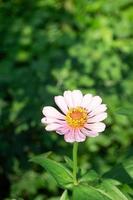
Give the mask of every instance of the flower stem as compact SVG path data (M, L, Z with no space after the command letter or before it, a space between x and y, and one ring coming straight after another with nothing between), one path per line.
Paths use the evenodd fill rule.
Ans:
M77 166L77 155L78 147L78 143L76 142L74 142L73 147L73 180L75 185L79 184L78 183L77 176L78 167Z

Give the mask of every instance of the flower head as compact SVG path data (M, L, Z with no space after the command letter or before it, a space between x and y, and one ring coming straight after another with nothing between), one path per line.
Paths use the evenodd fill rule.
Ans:
M81 142L85 141L86 137L95 137L99 135L99 133L104 131L105 129L105 125L102 121L107 117L107 113L105 112L107 108L105 104L102 104L102 100L101 97L90 94L83 95L81 91L79 90L75 90L71 91L65 91L63 95L64 96L56 96L55 98L55 102L59 108L60 112L58 110L53 107L49 106L44 107L43 110L44 118L40 121L46 125L46 130L49 131L55 131L59 134L64 136L65 141L68 142L72 143L76 141L77 142Z

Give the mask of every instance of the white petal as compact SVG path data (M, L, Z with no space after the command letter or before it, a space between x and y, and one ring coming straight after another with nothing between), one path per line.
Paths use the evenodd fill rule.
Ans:
M83 133L82 134L80 130L75 130L75 141L77 142L81 142L85 141L86 137Z
M65 114L67 113L68 109L67 105L63 96L55 96L54 100L55 98L55 102L62 112Z
M105 124L101 122L97 122L97 123L90 124L86 124L85 127L86 128L95 132L103 132L104 131L106 126L105 125Z
M63 119L66 117L54 108L55 107L49 106L47 106L43 108L43 111L42 111L45 116L50 117L56 118L59 119Z
M64 135L64 138L66 142L70 142L71 143L75 142L75 136L73 128L69 133Z
M70 132L70 128L66 127L68 126L64 126L55 131L60 135L68 134Z
M41 119L41 122L45 124L54 123L55 123L64 124L62 123L66 124L65 120L63 120L55 118L47 117L45 117Z
M60 124L52 123L50 124L49 124L44 128L48 131L55 131L62 126Z
M97 96L95 96L91 99L93 100L91 101L89 106L88 107L88 111L91 111L97 107L102 103L102 101L101 97Z
M92 116L96 115L103 112L107 110L107 106L104 104L102 104L100 105L90 112L89 115Z
M66 103L69 108L73 108L75 106L73 105L72 92L70 91L65 91L64 94L64 98Z
M103 121L106 117L107 119L107 113L103 112L104 113L101 113L95 116L88 119L88 123L97 122Z
M72 96L74 107L81 106L82 101L83 99L83 95L81 91L79 90L73 90L72 92Z
M41 119L41 123L42 123L46 124L46 117L45 117Z
M81 132L87 136L88 137L95 137L99 135L99 133L92 131L90 131L84 128L83 129L82 127Z
M88 108L90 103L92 99L92 94L88 94L84 95L81 105L81 107Z

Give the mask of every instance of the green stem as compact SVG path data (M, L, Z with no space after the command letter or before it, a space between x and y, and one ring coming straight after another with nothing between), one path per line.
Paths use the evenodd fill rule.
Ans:
M73 147L73 180L75 185L79 184L78 183L77 176L78 167L77 166L77 155L78 147L78 143L76 142L74 142Z

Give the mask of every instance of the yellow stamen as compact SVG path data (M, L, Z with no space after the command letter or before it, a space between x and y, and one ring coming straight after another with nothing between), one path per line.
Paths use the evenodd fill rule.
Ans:
M67 124L73 128L82 128L87 121L87 110L85 108L79 107L75 107L77 108L70 108L67 113L66 116L66 120Z

